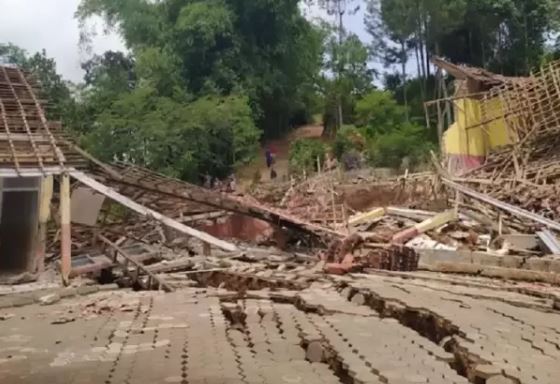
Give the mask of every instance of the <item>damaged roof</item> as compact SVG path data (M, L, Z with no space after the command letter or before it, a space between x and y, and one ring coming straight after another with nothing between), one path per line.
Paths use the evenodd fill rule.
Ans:
M0 173L7 176L11 175L15 176L54 173L58 173L67 166L80 167L87 163L83 157L73 149L72 145L64 138L60 123L49 122L46 117L43 101L38 97L38 85L29 74L16 67L0 66Z

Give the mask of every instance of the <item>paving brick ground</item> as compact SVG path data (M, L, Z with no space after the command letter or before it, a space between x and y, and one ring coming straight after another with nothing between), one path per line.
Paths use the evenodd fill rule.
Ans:
M389 308L387 312L403 320L418 318L431 318L453 333L452 339L459 345L456 349L464 353L471 361L472 373L483 379L491 370L491 375L498 373L523 384L528 383L551 384L558 383L560 379L560 314L549 309L548 300L536 298L513 292L505 292L493 289L469 287L438 282L422 281L383 276L364 275L359 279L349 281L350 285L368 299L371 306ZM349 294L347 289L343 294Z
M397 384L436 383L446 384L476 382L557 384L560 376L560 315L550 310L548 299L538 298L500 289L499 285L477 280L475 284L454 285L452 278L430 279L431 275L418 274L418 278L376 275L341 278L336 284L314 285L302 292L261 292L246 298L221 302L216 290L186 289L170 294L157 293L103 292L87 297L72 298L49 306L32 305L0 310L0 350L0 383L121 384L165 383L200 384L380 383Z

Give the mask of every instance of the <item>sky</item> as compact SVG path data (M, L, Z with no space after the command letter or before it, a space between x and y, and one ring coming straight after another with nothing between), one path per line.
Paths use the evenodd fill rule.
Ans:
M58 70L67 81L80 82L84 76L79 63L86 61L95 53L102 53L108 50L125 50L124 43L117 33L104 34L102 20L94 20L90 26L95 28L98 33L93 39L90 53L80 47L80 28L74 14L81 0L0 0L0 43L12 43L21 47L31 54L43 49L47 50L47 56L52 57L56 60ZM363 22L363 8L358 14L345 17L345 27L358 35L365 41L369 40ZM319 17L331 18L323 12L314 7L305 11L306 15L310 18Z
M103 35L102 30L102 24L99 20L92 23L99 32L93 41L91 54L80 48L80 30L78 22L73 16L81 0L0 0L0 43L12 43L21 47L31 54L43 49L47 50L47 56L55 58L58 70L65 79L77 82L82 81L83 73L80 67L80 63L87 60L93 53L102 53L107 50L121 50L126 49L122 40L117 34Z

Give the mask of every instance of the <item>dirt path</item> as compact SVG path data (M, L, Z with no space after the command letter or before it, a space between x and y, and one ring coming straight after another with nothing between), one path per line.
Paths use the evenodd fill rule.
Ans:
M289 166L289 152L291 143L298 139L306 138L317 139L322 139L323 125L307 125L296 129L283 138L274 140L267 141L260 149L258 158L238 171L238 180L241 185L248 185L253 181L256 171L260 173L262 182L270 180L269 170L267 167L264 154L267 146L275 153L275 169L278 175L279 180L287 179Z

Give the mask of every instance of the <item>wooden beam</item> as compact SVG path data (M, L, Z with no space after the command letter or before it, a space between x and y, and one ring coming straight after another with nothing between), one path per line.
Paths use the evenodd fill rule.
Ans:
M458 220L458 213L453 209L438 214L422 222L417 224L412 227L402 231L394 235L392 239L392 243L397 244L403 244L408 241L419 235L427 232L442 226L450 222Z
M116 244L112 242L108 239L102 235L98 235L99 239L108 246L123 257L126 261L123 267L123 272L129 275L134 275L131 277L136 278L136 282L140 284L139 277L140 277L139 273L142 272L148 276L148 283L144 289L151 289L150 281L155 281L161 288L167 292L172 292L173 288L163 279L159 277L155 274L148 270L143 264L139 262ZM136 268L136 272L132 273L129 272L128 267L129 262Z
M444 177L442 180L445 185L470 197L490 205L507 212L513 215L534 221L556 231L560 231L560 223L557 222L537 214L507 203L486 195L477 192L460 184L454 182Z
M70 178L67 172L61 175L60 182L60 211L61 233L61 272L63 283L64 285L68 285L71 271L71 229L70 225L71 218L70 205Z
M127 197L120 194L114 190L100 183L94 179L79 171L72 171L71 175L83 184L93 189L111 199L121 204L146 217L151 218L169 227L182 233L199 239L205 243L212 245L229 252L237 251L237 247L233 244L216 238L208 234L187 226L158 212L143 206L135 202Z
M53 194L53 176L45 176L41 182L41 186L39 204L39 222L37 238L37 250L36 261L34 270L38 272L43 272L45 267L44 263L47 245L47 224L49 219L50 213L51 202Z

